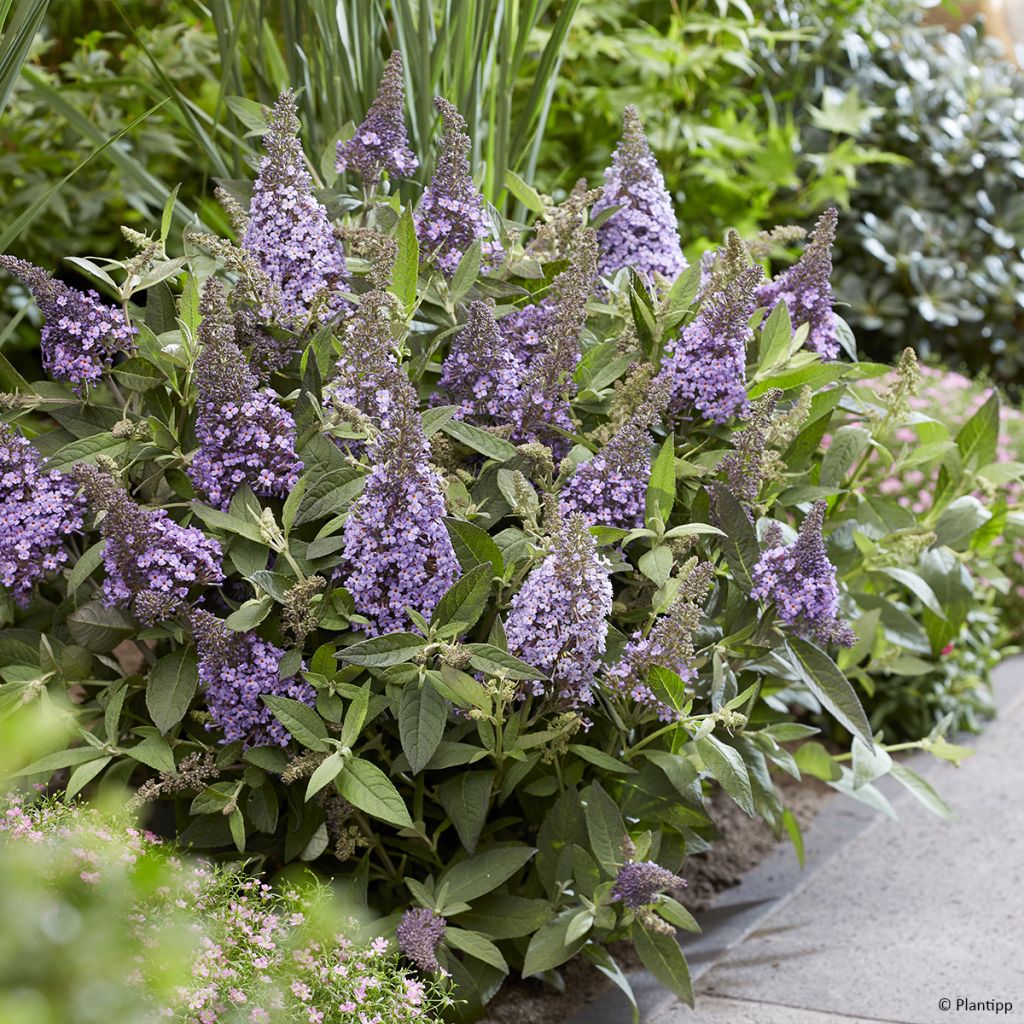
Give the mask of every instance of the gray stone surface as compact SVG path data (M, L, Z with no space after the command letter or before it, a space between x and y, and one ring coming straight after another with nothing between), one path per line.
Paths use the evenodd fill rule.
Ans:
M702 1024L876 1024L866 1018L843 1016L781 1005L706 996L699 1001L699 1019ZM677 1018L671 1009L655 1018L652 1024L669 1024Z
M957 811L958 821L947 825L921 808L908 793L894 799L900 822L878 816L860 824L817 871L784 892L771 879L772 863L753 873L765 893L753 931L703 952L714 965L702 972L696 1012L678 1004L651 1006L647 1017L663 1024L697 1021L821 1022L848 1018L913 1024L948 1024L1000 1020L994 1009L957 1009L957 999L1013 1003L1004 1020L1024 1018L1024 675L1024 660L1003 664L996 674L1000 716L972 745L978 750L958 771L927 757L910 761ZM743 886L715 905L719 913L743 898ZM813 1011L812 1016L778 1017L791 1009ZM740 1000L734 1019L722 1006ZM708 996L718 997L714 1010L705 1011ZM811 843L816 842L817 821L810 831ZM949 1010L939 1006L943 998L952 1001Z

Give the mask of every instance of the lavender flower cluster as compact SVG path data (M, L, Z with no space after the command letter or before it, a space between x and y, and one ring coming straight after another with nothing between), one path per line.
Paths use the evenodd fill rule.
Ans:
M71 479L56 471L45 471L45 462L28 440L0 421L0 584L12 591L20 604L27 603L37 583L53 577L68 560L65 539L81 531L83 526L84 501L77 493L77 487Z
M650 149L640 117L635 107L626 106L623 117L623 135L605 175L603 194L593 206L594 216L614 207L619 207L598 229L602 252L600 272L608 276L625 267L632 268L653 282L655 274L672 281L689 266L682 252L675 214L661 171Z
M447 924L446 920L427 908L412 908L405 912L396 930L396 936L400 952L421 970L427 973L436 972L440 967L437 957L438 950L445 937Z
M338 144L336 168L340 172L351 170L358 174L367 185L374 186L378 183L384 170L392 177L410 177L416 170L420 163L409 147L404 118L403 62L402 53L395 49L386 61L376 96L365 118L351 138Z
M550 697L563 701L572 707L593 702L592 688L605 650L609 616L612 609L612 588L609 578L610 566L597 552L596 544L582 515L575 514L565 519L552 541L550 554L529 573L512 602L506 625L508 650L550 676ZM542 680L531 684L533 695L542 696L549 686Z
M665 889L681 889L686 887L686 881L654 862L648 861L629 861L620 868L611 893L613 900L620 901L630 910L641 911L653 904L659 892Z
M767 537L768 546L755 565L752 574L754 585L750 597L773 602L782 621L799 633L822 642L851 647L857 639L851 628L838 618L839 594L835 568L829 560L822 534L822 529L827 503L821 500L816 502L802 523L796 542L787 545L783 542L780 530L775 526Z
M799 261L774 279L761 287L757 293L757 303L773 309L780 300L785 302L794 325L809 324L807 347L827 359L836 359L840 350L836 315L833 310L833 296L831 283L832 263L831 250L835 240L838 221L838 210L830 207L821 214Z
M99 382L104 371L109 369L116 353L131 351L137 330L127 322L122 312L115 307L102 303L94 290L82 292L59 281L43 270L25 261L10 256L0 255L0 267L19 279L32 292L45 320L40 339L44 369L52 378L70 383L76 391Z
M314 196L312 178L304 163L294 96L290 91L284 91L272 110L264 143L266 155L261 162L249 211L248 226L243 239L243 249L253 256L261 270L280 288L282 305L291 322L283 326L303 328L311 318L315 323L327 323L345 310L347 305L339 291L345 287L347 269L343 249L335 236L326 209Z
M221 550L217 541L207 537L197 527L183 527L172 520L164 509L145 509L136 504L112 477L88 463L75 466L74 476L80 485L93 512L102 515L98 526L105 541L103 597L106 605L128 607L141 623L150 625L172 616L184 608L193 590L222 581Z
M242 483L248 483L256 495L287 495L296 484L303 465L295 453L296 431L293 416L281 407L274 392L269 389L258 390L256 378L234 340L235 333L223 288L214 278L205 284L199 310L204 315L198 332L202 347L193 372L199 396L196 432L200 445L187 472L198 493L213 505L226 509L233 494Z
M255 746L287 746L291 736L261 699L263 694L287 697L313 707L317 695L310 684L295 676L280 679L279 670L284 651L253 633L236 633L209 612L197 608L192 614L191 623L199 657L199 678L205 689L205 698L212 720L206 727L223 731L222 743L241 741L245 750Z
M417 213L416 224L420 245L447 277L452 277L465 253L475 240L480 240L483 266L497 266L505 256L485 211L483 198L473 182L469 162L470 141L465 120L453 104L439 97L434 105L442 117L444 128L434 173L422 197Z
M350 511L344 527L344 585L352 595L357 610L369 620L362 628L369 636L409 628L408 607L428 617L460 573L452 542L443 523L445 508L439 477L427 464L428 451L412 385L400 370L392 394L395 406L387 430L380 433L368 451L373 466L362 494Z

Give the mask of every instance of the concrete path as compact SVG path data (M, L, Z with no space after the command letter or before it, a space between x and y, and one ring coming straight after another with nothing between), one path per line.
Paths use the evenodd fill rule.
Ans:
M998 669L996 683L1001 716L972 744L978 752L957 769L920 756L912 763L956 810L958 820L948 825L928 813L905 791L887 790L901 819L897 822L875 815L796 888L781 892L751 934L707 965L699 982L696 1012L678 1004L662 1007L651 1016L653 1024L843 1024L856 1021L938 1024L1024 1020L1024 660L1014 659ZM719 913L751 901L741 886L715 905ZM768 865L763 878L752 881L763 891L773 871ZM835 821L825 820L821 827L836 829Z
M846 797L833 798L814 821L806 836L807 868L801 872L789 844L781 845L735 888L724 892L701 918L703 935L682 937L697 992L696 1011L681 1004L644 971L630 976L646 1024L976 1024L1024 1021L1024 657L1003 663L994 675L999 716L982 735L964 741L978 751L958 769L920 754L906 762L928 779L958 815L949 825L929 813L902 787L888 779L881 786L901 819L893 821ZM571 1024L628 1024L632 1014L621 995L603 992Z

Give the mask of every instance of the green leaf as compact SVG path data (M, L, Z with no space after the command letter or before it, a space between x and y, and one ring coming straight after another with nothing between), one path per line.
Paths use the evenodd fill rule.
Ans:
M453 301L458 302L466 295L476 282L481 270L482 247L480 239L475 239L461 258L449 285L449 292Z
M950 503L943 511L935 525L936 545L953 546L971 536L992 517L992 513L973 495L963 495Z
M89 761L76 767L69 777L64 796L65 800L71 800L113 760L113 756L104 756L95 760Z
M159 660L150 672L146 688L146 705L154 724L164 735L184 718L198 685L198 668L195 654L190 650L179 650L167 655Z
M337 780L337 791L355 807L376 818L400 828L413 826L407 809L398 791L381 769L366 760L355 758L347 762Z
M441 426L441 430L464 445L497 462L504 462L518 455L516 447L506 440L463 421L450 419Z
M491 564L495 576L501 576L504 571L504 562L501 550L486 531L475 525L461 520L446 518L444 521L455 549L456 555L463 570L467 572L474 567L486 562Z
M410 207L406 206L398 222L396 230L397 254L391 280L391 291L407 309L411 309L416 302L416 292L419 269L419 248L415 225Z
M74 594L82 585L91 574L102 562L106 542L101 540L89 547L76 562L67 574L67 592L69 596Z
M617 758L597 748L581 744L570 744L569 749L578 756L605 771L615 774L636 774L636 770Z
M166 379L165 374L144 357L134 356L113 367L112 373L129 391L144 392L164 383Z
M742 506L733 494L725 486L715 486L709 491L717 523L725 534L720 543L727 562L736 580L746 593L752 588L752 571L760 556L760 551L755 530Z
M307 477L301 477L288 494L282 509L281 519L282 529L287 538L290 534L307 486Z
M805 684L837 721L853 734L860 737L869 748L873 748L873 739L866 715L853 687L828 654L807 641L791 636L787 642L793 657L793 662Z
M695 1004L688 966L678 943L673 935L651 930L638 922L634 925L633 936L634 946L639 957L646 968L657 980L691 1007Z
M403 751L408 759L411 772L415 775L420 773L430 761L442 740L447 722L447 702L432 685L419 686L413 681L402 689L399 704L399 733Z
M695 741L697 751L713 777L744 812L753 817L755 813L750 776L742 756L737 749L723 742L712 734Z
M457 923L479 931L483 931L493 939L502 940L531 935L552 918L553 910L547 900L500 894L495 894L475 900L472 910L456 915L454 919Z
M261 699L296 741L311 750L322 752L327 751L327 729L319 715L304 703L293 699L271 694L261 694Z
M103 455L113 459L128 446L126 441L116 438L111 432L104 432L74 440L61 448L49 459L46 469L65 470L75 464L93 462L96 456Z
M906 788L928 809L944 820L951 821L956 817L953 810L924 778L900 762L893 762L889 773L895 778Z
M136 633L137 627L133 619L118 608L107 608L99 600L93 600L74 611L67 617L67 624L72 636L79 645L94 653L105 653Z
M352 747L357 741L368 716L371 691L371 684L367 683L354 694L345 715L340 741L343 747Z
M494 676L504 676L509 679L517 680L542 679L544 675L527 663L493 645L479 643L463 645L462 650L469 655L471 666L481 672Z
M274 605L273 598L266 594L258 598L253 598L246 601L225 619L225 626L232 631L244 633L249 631L264 620L268 616Z
M83 746L64 750L45 755L16 772L16 776L30 776L38 774L51 774L56 771L89 762L103 756L103 750L90 746Z
M531 212L539 215L545 213L545 207L542 199L538 192L513 170L507 170L505 176L505 185L511 194Z
M617 805L605 791L598 782L594 782L582 793L581 798L586 810L586 825L592 851L603 869L610 875L614 875L624 858L623 847L626 831L622 816Z
M209 526L222 531L235 534L256 542L262 544L263 540L259 527L252 518L244 519L223 511L206 506L197 500L193 500L190 504L191 509L197 517Z
M545 925L532 936L525 956L522 972L524 978L551 970L570 959L582 946L586 941L586 933L569 942L568 931L575 916L575 910L563 911L557 918Z
M804 869L806 861L806 856L804 842L802 832L799 823L792 811L787 808L783 814L783 825L794 848L800 867Z
M457 863L442 874L439 880L439 885L447 883L449 901L453 903L471 903L478 897L493 891L526 864L536 852L533 848L520 845L511 845L502 847L492 847L468 859Z
M957 434L955 440L965 466L974 469L979 469L995 462L998 443L1000 416L1000 399L997 391L993 390L986 402L963 426Z
M146 737L142 742L126 751L128 755L137 761L161 773L173 773L175 769L175 763L173 753L167 741L159 736L154 735Z
M441 784L438 793L441 805L452 820L464 848L471 854L475 853L480 836L488 815L495 772L491 771L462 772Z
M759 371L764 371L770 369L785 359L788 354L793 335L791 319L786 303L780 300L774 307L763 326L760 343Z
M702 929L692 914L674 899L662 893L657 900L656 909L659 915L674 926L693 933L700 933Z
M415 658L426 642L421 635L407 632L397 632L370 638L343 649L338 654L339 660L347 663L364 667L380 668L407 662Z
M931 587L916 573L910 570L894 567L886 567L878 570L878 571L902 584L921 600L922 604L934 614L943 619L946 617Z
M336 751L323 760L310 777L304 798L307 803L319 792L325 787L334 781L345 765L345 760L340 752Z
M463 623L466 632L477 622L485 610L490 594L493 568L489 562L475 566L452 585L437 605L431 618L431 626L442 626L452 623Z
M871 431L859 426L846 425L837 430L822 459L820 473L820 484L826 487L840 484L850 470L866 449L871 439Z
M669 436L662 445L652 463L651 474L646 493L646 519L648 523L655 517L660 518L663 524L667 524L674 505L676 492L674 436Z
M229 817L229 825L231 836L236 848L239 853L244 853L246 844L246 831L244 817L240 808L235 807Z
M508 966L497 946L479 932L466 930L456 927L448 926L445 931L444 942L450 946L494 967L503 973L508 974Z
M479 681L472 676L448 665L442 665L441 671L428 670L427 678L443 697L459 707L466 708L476 707L487 712L491 710L491 699Z

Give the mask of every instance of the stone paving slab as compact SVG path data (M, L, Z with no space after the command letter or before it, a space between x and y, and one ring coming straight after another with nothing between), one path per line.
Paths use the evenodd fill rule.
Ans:
M708 996L745 1001L759 1021L769 1022L778 1005L855 1019L918 1024L939 1024L1024 1019L1024 660L1014 659L996 671L1000 717L970 743L978 751L958 770L920 757L911 762L956 810L959 820L947 825L918 806L909 793L894 800L900 822L877 816L802 885L780 900L747 938L716 961L698 985L697 1012L678 1004L653 1016L661 1024L730 1019L704 1016ZM986 1000L1012 1004L1012 1010L1001 1015ZM958 998L980 1006L957 1008Z
M702 1024L877 1024L873 1019L840 1015L775 1004L749 1002L733 999L705 996L699 1002L699 1019ZM658 1015L651 1024L669 1024L677 1018L671 1009L665 1014Z

